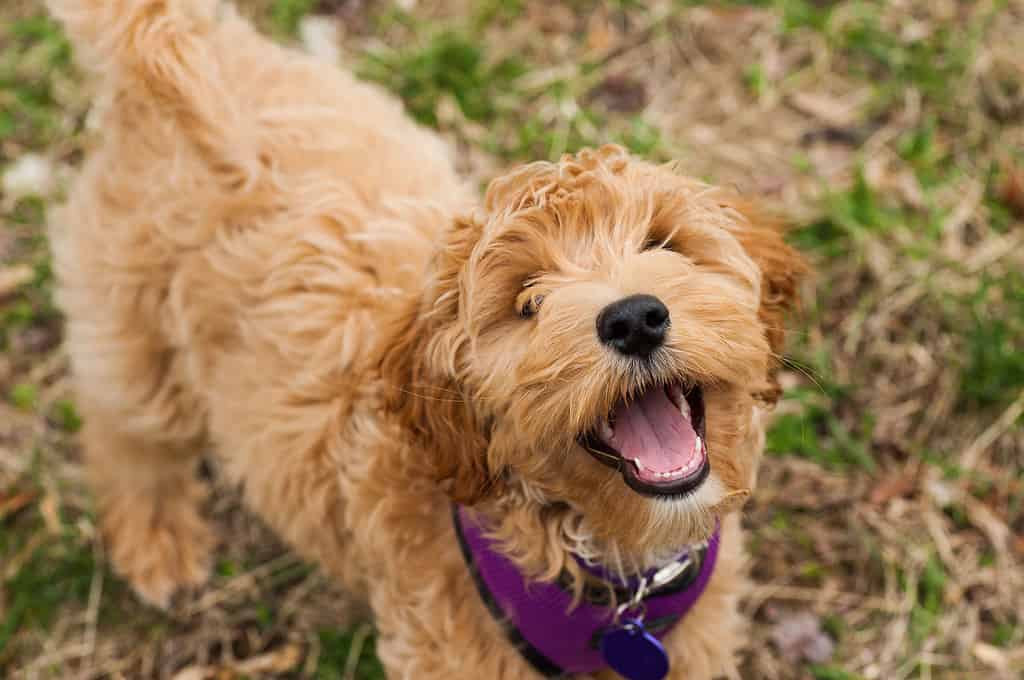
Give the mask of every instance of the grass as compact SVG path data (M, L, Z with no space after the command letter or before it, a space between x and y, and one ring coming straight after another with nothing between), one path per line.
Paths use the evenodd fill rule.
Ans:
M56 80L54 75L69 68L71 57L70 46L55 23L43 14L16 19L7 29L4 43L0 51L0 122L0 137L6 139L51 141L60 130L55 118L59 105L55 92Z
M828 468L842 470L854 465L869 472L876 469L870 448L872 423L869 415L851 430L830 408L836 405L834 401L824 398L812 390L800 389L787 393L786 398L800 404L799 411L780 415L768 434L766 450L770 455L797 456L812 460Z
M300 21L316 7L316 0L273 0L269 10L269 22L278 36L286 38L294 36L298 29Z
M834 666L816 666L811 668L811 673L815 680L861 680L861 676Z
M424 45L398 50L384 50L368 53L359 72L362 77L385 84L403 99L409 112L421 123L434 126L438 124L437 109L442 97L452 97L467 120L480 123L490 123L501 111L503 94L514 88L517 80L527 71L526 66L517 57L508 57L498 60L489 59L484 46L461 31L445 29L427 38Z
M366 627L360 627L350 631L323 630L319 632L320 654L316 676L317 680L342 680L347 677L358 677L362 680L384 680L385 676L383 668L374 655L374 646L372 637L366 637Z
M0 663L6 655L8 645L16 632L29 628L41 629L51 626L63 606L68 604L85 605L96 567L91 547L87 544L83 546L73 532L51 537L38 545L23 540L29 531L40 532L44 530L37 524L29 529L23 528L9 545L5 543L2 547L5 554L18 555L25 560L6 580L5 589L11 596L5 604L5 611L0 630Z
M250 0L244 9L279 40L297 42L301 20L311 12L341 18L345 59L359 74L395 92L415 118L458 146L462 168L481 185L503 167L614 140L654 160L678 159L687 172L758 194L795 221L789 238L812 259L819 273L806 295L806 319L792 330L784 396L771 426L757 493L745 513L757 592L745 605L753 626L743 657L743 677L842 680L877 678L1014 678L1024 671L1024 427L1024 188L1024 68L1013 46L1024 43L1024 7L1019 0L930 3L801 0L632 2L436 2L407 5L306 0ZM107 568L83 480L76 435L82 424L68 382L44 223L61 190L59 182L39 195L0 196L0 675L11 678L114 674L132 677L194 669L224 678L244 678L246 661L288 666L282 675L353 680L382 679L371 632L319 573L299 563L240 508L232 490L218 490L209 507L225 541L210 587L161 615L142 607ZM36 0L13 0L0 6L0 174L36 153L61 177L78 169L88 137L83 131L89 99L64 37ZM826 662L785 661L770 639L787 613L812 612L837 648Z
M1024 274L1018 271L995 277L983 274L975 290L966 301L966 348L961 381L961 404L970 407L986 408L1006 403L1014 398L1024 385L1024 355L1020 343L1024 335Z

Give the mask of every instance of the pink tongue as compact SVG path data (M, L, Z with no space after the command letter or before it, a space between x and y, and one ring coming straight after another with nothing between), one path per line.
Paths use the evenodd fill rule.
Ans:
M649 389L642 397L626 405L621 403L614 412L614 435L610 443L627 460L639 459L643 467L654 472L669 472L684 467L695 456L694 445L697 437L689 418L682 415L679 409L668 397L663 387Z

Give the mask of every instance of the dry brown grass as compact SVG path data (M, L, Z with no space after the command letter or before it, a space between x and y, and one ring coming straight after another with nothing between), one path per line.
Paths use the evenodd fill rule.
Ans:
M462 169L482 181L509 162L617 138L654 157L680 159L688 171L767 196L801 226L793 236L815 258L820 274L808 296L808 322L792 333L793 366L757 494L747 512L757 589L745 606L754 624L743 669L749 678L1016 678L1024 675L1024 255L1024 1L937 1L727 3L523 2L521 11L485 11L469 0L421 0L406 13L372 0L328 0L315 11L340 19L344 59L394 87L459 147ZM39 236L47 202L60 194L45 187L42 199L0 196L0 338L0 551L0 673L10 677L378 677L343 632L358 619L320 576L291 557L222 490L210 503L225 541L215 582L163 615L142 608L106 569L78 462L58 316L49 308L45 244ZM40 15L37 0L7 0L0 10L0 167L8 170L28 153L43 153L60 185L82 156L88 96L64 61L53 26L27 32L19 21ZM266 27L287 30L280 10L302 2L262 0L244 4ZM825 635L837 643L833 657L811 663ZM527 66L521 75L491 67L507 56ZM804 621L809 635L802 643L783 640ZM466 49L482 56L482 64L465 66ZM14 128L5 129L3 110L13 111Z

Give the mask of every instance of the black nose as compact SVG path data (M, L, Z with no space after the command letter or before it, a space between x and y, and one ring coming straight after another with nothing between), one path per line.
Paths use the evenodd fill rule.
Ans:
M669 311L659 299L651 295L641 294L624 298L605 307L597 317L597 330L599 338L605 343L624 355L635 356L647 356L663 343L669 323Z

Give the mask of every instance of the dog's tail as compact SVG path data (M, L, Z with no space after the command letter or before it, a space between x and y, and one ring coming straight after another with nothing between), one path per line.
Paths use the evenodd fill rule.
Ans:
M238 143L241 137L251 133L253 121L244 103L236 99L224 73L232 42L259 39L248 25L219 0L46 0L51 12L61 22L74 47L78 62L105 79L117 78L119 90L154 103L164 116L178 120L182 131L191 139L213 167L229 171L235 182L249 183L258 171L258 161L240 156L248 146Z
M173 83L193 79L192 74L181 71L191 60L189 55L201 50L204 35L213 31L219 0L47 0L50 11L62 24L76 51L76 56L83 65L102 74L128 69L137 75L147 76L159 82Z

